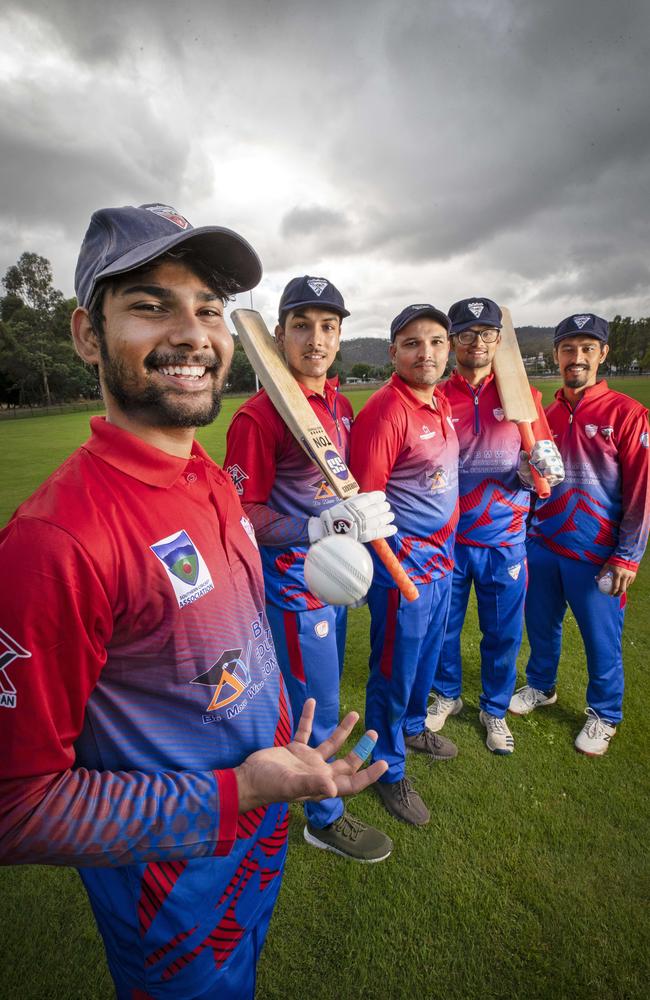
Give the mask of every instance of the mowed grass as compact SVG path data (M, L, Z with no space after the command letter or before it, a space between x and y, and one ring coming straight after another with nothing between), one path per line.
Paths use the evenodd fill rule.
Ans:
M443 1000L510 998L646 998L650 979L649 921L650 871L647 846L650 830L647 663L650 655L650 570L643 564L630 596L624 638L626 681L625 719L607 757L591 760L574 753L573 737L584 721L585 660L576 622L567 614L557 704L511 724L517 747L512 758L495 758L486 750L478 716L480 636L472 603L463 635L465 710L444 727L461 751L455 761L430 765L420 757L410 756L407 770L433 811L430 826L415 830L389 818L370 790L355 799L353 812L387 831L396 843L392 857L382 864L361 867L306 846L302 838L302 810L292 806L289 857L284 885L259 968L258 1000ZM72 870L30 866L0 871L1 954L0 997L40 1000L87 1000L114 996L100 941L79 879ZM87 413L0 423L3 518L87 435ZM368 649L368 613L365 608L351 613L341 709L363 709ZM200 432L202 442L218 461L223 455L227 423L239 400L227 400L217 425ZM650 379L610 380L613 386L650 405ZM349 393L357 409L370 393L360 390ZM539 382L547 403L558 383ZM528 651L525 643L518 661L522 677Z

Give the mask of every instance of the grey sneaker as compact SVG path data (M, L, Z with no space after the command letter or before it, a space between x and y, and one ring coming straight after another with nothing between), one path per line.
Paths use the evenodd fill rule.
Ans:
M432 732L439 732L443 727L445 722L448 717L457 715L462 709L463 703L461 698L449 698L437 693L428 707L427 716L425 720L425 726Z
M382 861L389 856L393 848L392 840L381 831L364 823L345 811L336 821L324 828L317 828L308 823L304 829L304 838L307 843L320 849L328 850L355 861L370 863Z
M498 755L508 755L514 752L514 739L504 719L493 715L481 709L479 717L481 724L486 728L487 732L486 744L489 750Z
M405 777L393 783L383 782L376 782L373 787L381 799L388 812L395 817L413 825L420 826L426 825L430 819L430 812L408 778Z
M435 760L448 760L456 757L458 753L458 749L454 743L448 739L433 732L425 727L421 732L414 735L405 736L405 744L408 749L428 754Z
M526 685L516 690L512 697L508 709L511 714L520 716L529 714L538 707L543 706L551 705L557 702L557 695L555 687L546 692L528 685Z

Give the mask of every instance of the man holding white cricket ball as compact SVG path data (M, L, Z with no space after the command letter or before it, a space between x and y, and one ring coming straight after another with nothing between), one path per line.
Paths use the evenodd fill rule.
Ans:
M452 579L454 538L458 517L458 442L448 402L435 386L444 373L449 352L450 322L446 314L428 303L407 306L391 323L389 353L395 369L390 381L373 395L356 418L352 433L351 468L362 489L385 489L399 529L390 544L420 594L413 604L403 600L394 582L374 553L375 575L368 596L371 619L370 673L366 696L366 720L375 719L382 759L388 760L389 769L375 787L389 814L419 827L429 822L430 812L405 772L406 749L428 754L434 761L455 758L458 749L452 742L425 727L427 702L447 620Z
M329 545L311 556L312 580L330 600L337 595L345 605L364 595L368 583L355 579L354 564L369 558L361 545L355 557L353 541L364 543L394 534L393 516L382 492L362 493L340 502L314 463L310 461L275 409L265 390L260 390L237 411L229 429L225 462L260 544L266 591L266 611L295 718L299 718L306 698L317 699L312 738L315 745L328 738L338 723L340 678L344 656L347 609L318 598L305 581L305 560L311 545L322 539L346 537L345 552L331 555ZM326 379L339 347L342 319L349 315L340 291L324 277L302 276L290 280L281 297L275 337L289 368L343 459L347 461L353 413L351 404L339 391L337 381ZM341 797L305 803L305 840L312 845L364 863L383 860L392 851L392 842L385 834L346 813ZM342 561L350 565L343 573Z
M564 384L546 413L564 462L566 477L547 500L537 502L528 544L529 583L526 604L526 625L531 648L526 685L513 695L509 711L520 716L557 701L555 686L561 649L562 623L568 603L576 619L585 645L588 675L586 722L575 741L576 750L593 757L605 754L622 716L623 687L622 633L628 589L633 583L647 542L650 519L650 474L647 409L628 396L609 389L606 381L598 379L598 369L608 355L608 323L590 312L569 316L555 328L554 355Z

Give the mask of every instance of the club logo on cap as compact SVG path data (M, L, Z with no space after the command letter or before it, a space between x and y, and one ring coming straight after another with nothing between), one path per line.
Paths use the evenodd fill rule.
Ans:
M590 315L579 315L573 317L573 320L578 329L582 329L590 319Z
M484 310L485 306L483 302L474 301L476 302L469 302L467 307L470 312L478 319L481 315Z
M183 230L191 228L190 223L171 206L157 204L146 206L146 210L167 219Z
M328 283L325 279L319 278L309 278L307 282L308 286L314 291L316 295L320 297L323 292L327 287Z

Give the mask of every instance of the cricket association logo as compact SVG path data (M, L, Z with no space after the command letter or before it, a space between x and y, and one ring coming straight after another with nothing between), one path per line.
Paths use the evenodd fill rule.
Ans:
M438 467L430 474L431 484L430 488L432 492L437 492L445 490L447 488L449 481L449 477L447 472L442 466Z
M183 230L192 228L190 224L177 210L170 206L159 204L153 204L145 206L147 210L170 221Z
M481 315L484 310L485 306L483 302L478 301L468 302L467 309L478 319Z
M186 532L182 530L151 545L150 548L162 564L171 583L180 608L192 603L215 588L209 571L200 553Z
M504 411L501 407L493 408L493 414L496 420L500 422L504 420L504 415L505 417Z
M243 495L243 482L250 478L238 464L234 464L227 467L226 471L230 475L238 495Z
M0 627L0 708L16 708L17 702L17 691L8 674L8 668L16 659L31 658L31 653L25 649Z
M328 280L321 278L309 278L307 282L308 286L313 290L319 298L328 285Z
M247 689L251 683L251 673L247 662L250 652L251 644L249 643L246 660L242 659L242 647L225 650L214 664L207 670L193 678L190 683L216 688L206 711L210 712L220 710L238 699Z
M597 434L598 430L598 426L594 424L585 424L585 432L588 438L593 438Z

